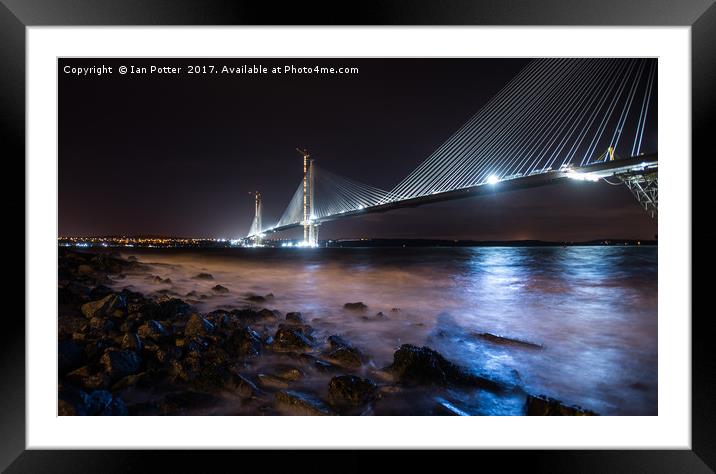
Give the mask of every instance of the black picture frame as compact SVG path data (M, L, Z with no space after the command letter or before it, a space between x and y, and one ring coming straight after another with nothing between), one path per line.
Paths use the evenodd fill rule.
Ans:
M713 0L498 0L477 1L463 0L432 1L428 0L339 2L318 1L277 4L267 1L185 0L126 1L110 0L0 0L0 116L4 162L25 163L25 76L26 28L31 26L192 25L457 25L690 26L692 43L692 155L708 159L712 132L709 126L716 102L716 7ZM716 366L708 311L668 316L692 320L692 450L661 450L480 452L480 465L495 458L505 467L520 464L534 471L567 472L713 472L716 468ZM131 451L91 451L25 450L25 320L5 314L0 352L1 386L0 467L8 472L108 472L149 469L158 461L164 471L188 471L200 466L217 466L224 462L235 462L238 455L248 467L247 453L167 451L155 453ZM308 454L293 452L291 463L318 462ZM346 465L359 456L358 452L344 453L333 451L332 455L342 455L340 463ZM423 451L411 454L411 459L420 461L427 453ZM707 265L711 259L707 256L699 265Z

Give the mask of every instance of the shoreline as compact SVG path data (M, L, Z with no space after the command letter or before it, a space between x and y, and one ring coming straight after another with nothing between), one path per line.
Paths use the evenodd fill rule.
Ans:
M142 268L143 263L111 253L79 252L59 247L59 308L58 331L59 369L58 406L60 415L372 415L468 415L445 395L453 391L483 394L520 407L515 415L595 415L589 411L544 396L527 393L519 383L509 384L476 374L448 360L433 349L406 344L396 347L391 365L377 368L371 359L370 348L359 349L339 333L320 338L298 312L283 312L250 304L242 308L201 313L183 299L165 295L152 297L129 290L116 291L107 286L126 272ZM480 336L496 343L522 345L531 343L490 334ZM361 302L346 302L346 309L361 311ZM265 303L267 299L259 295L255 303ZM223 291L219 284L212 290ZM212 275L195 275L207 279Z

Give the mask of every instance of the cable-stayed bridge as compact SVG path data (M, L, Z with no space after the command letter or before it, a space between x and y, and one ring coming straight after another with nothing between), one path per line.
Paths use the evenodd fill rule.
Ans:
M566 59L534 59L460 128L392 189L386 190L339 175L318 167L307 151L298 149L303 157L303 176L278 222L265 228L262 224L260 193L256 193L256 213L247 238L258 239L269 233L304 227L304 245L317 245L318 226L323 222L357 215L511 190L550 184L565 179L596 181L603 179L612 184L626 184L650 216L656 219L658 210L658 155L656 150L642 150L650 106L656 95L657 59L606 58Z

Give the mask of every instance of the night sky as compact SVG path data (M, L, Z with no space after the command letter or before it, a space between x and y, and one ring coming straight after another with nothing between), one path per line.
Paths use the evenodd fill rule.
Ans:
M528 63L523 59L249 59L154 60L148 59L59 59L59 232L61 236L119 235L152 235L237 238L246 235L253 217L253 199L248 192L260 189L264 196L264 225L277 221L302 177L302 160L294 147L307 147L320 168L385 189L391 189L443 142ZM536 239L557 241L608 238L654 239L658 225L641 209L626 187L600 183L573 182L334 221L321 225L320 238L388 237L493 240ZM358 66L360 73L352 75L301 75L169 74L119 75L118 66L182 66L185 72L188 64L224 66L259 65L267 67L293 65ZM64 67L113 66L113 74L79 76L62 73ZM643 151L656 151L656 114L647 125Z

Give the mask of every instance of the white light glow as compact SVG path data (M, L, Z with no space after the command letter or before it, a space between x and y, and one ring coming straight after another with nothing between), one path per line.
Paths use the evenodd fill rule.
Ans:
M496 175L492 175L487 179L487 183L492 185L496 184L500 181L498 177Z
M590 181L595 182L599 180L599 177L592 175L576 172L569 172L565 174L567 175L566 176L571 179L583 181Z

